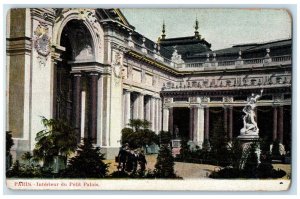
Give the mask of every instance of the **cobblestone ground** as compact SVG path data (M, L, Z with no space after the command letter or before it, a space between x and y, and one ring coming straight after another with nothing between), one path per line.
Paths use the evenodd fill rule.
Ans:
M212 179L208 177L211 172L219 168L218 166L203 164L186 163L182 162L175 162L175 166L174 168L177 175L184 178L184 179L201 178ZM274 169L278 169L278 168L283 170L286 171L287 175L282 178L284 179L288 179L291 175L291 167L290 165L282 164L274 164ZM146 169L151 169L152 171L155 167L156 159L157 155L147 155L146 158L148 163ZM106 163L110 163L109 172L110 173L117 170L117 165L119 165L113 161L115 160L105 160Z

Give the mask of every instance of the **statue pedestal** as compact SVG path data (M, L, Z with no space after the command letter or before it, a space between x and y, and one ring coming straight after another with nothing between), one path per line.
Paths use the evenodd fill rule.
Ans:
M239 140L242 146L242 150L243 150L242 156L240 162L239 168L242 169L243 169L248 157L249 153L252 143L257 142L259 140L259 136L257 135L241 135L237 137ZM256 153L258 160L258 165L260 162L260 146L261 145L257 144Z

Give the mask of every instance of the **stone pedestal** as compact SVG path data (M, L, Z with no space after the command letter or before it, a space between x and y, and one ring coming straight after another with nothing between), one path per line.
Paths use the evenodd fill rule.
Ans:
M251 144L258 142L259 138L259 136L257 135L241 135L237 137L239 140L242 146L242 149L243 151L239 166L240 169L243 169L247 160L250 150ZM259 143L257 143L256 154L258 159L258 165L260 162L260 152L261 152Z

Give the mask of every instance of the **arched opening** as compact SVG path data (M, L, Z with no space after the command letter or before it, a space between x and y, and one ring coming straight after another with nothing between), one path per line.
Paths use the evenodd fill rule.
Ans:
M94 46L92 36L83 21L77 20L70 20L64 27L61 34L59 46L65 47L65 51L61 55L62 61L57 63L55 73L55 86L54 90L55 94L54 115L56 119L63 119L76 128L78 132L78 138L87 136L88 129L89 125L88 122L90 106L90 81L89 71L82 70L83 72L79 71L80 74L74 73L74 66L79 63L84 67L84 64L94 60Z

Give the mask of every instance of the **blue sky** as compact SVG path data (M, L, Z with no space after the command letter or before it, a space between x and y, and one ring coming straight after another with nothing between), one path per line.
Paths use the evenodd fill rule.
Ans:
M213 50L230 47L235 44L245 43L260 42L289 38L291 37L291 32L292 20L288 12L283 9L200 9L142 9L136 8L134 9L121 9L121 10L130 23L134 26L138 32L155 41L161 34L162 24L164 19L166 26L166 34L168 38L173 37L192 36L194 33L194 26L196 17L198 18L199 24L199 32L212 46Z

